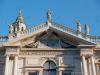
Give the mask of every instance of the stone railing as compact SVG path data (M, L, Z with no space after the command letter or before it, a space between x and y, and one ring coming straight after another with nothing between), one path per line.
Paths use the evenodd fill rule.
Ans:
M100 36L90 36L90 40L94 42L100 42Z
M37 25L29 29L22 31L24 32L19 31L15 33L18 34L20 34L20 36L26 35L34 32L38 30L42 30L40 29L47 27L47 24L46 23L42 23L42 24Z
M21 37L26 36L32 34L33 32L37 32L38 30L42 30L50 26L60 30L66 33L73 35L77 37L79 37L78 34L79 36L80 34L80 38L87 39L85 38L91 39L89 40L96 43L100 43L100 36L95 37L97 36L85 35L85 33L79 32L77 32L77 31L70 28L66 26L64 26L60 24L54 23L56 22L51 22L51 25L48 25L47 22L44 22L44 23L34 26L33 27L22 32L19 32L21 31L14 33L16 34L20 37L14 37L14 40L18 38L23 38ZM0 36L0 45L4 42L8 41L8 37L6 36ZM11 40L13 40L12 38Z
M81 32L77 32L77 31L70 28L66 26L65 26L52 22L52 24L51 25L58 29L59 29L64 32L66 32L73 35L78 36L79 34L81 38L86 39L86 38L90 39L90 41L97 43L99 43L100 45L100 36L96 36L86 35L86 34Z
M96 43L96 44L100 45L100 36L90 36L90 39L91 41Z
M88 38L90 37L84 34L86 33L78 32L77 31L70 28L66 26L65 26L52 22L52 26L53 26L58 29L59 29L64 32L67 32L68 33L76 36L81 35L81 38Z
M19 39L19 38L22 39L23 37L27 37L29 34L30 36L35 32L40 31L47 28L48 26L46 22L41 24L40 24L32 27L32 28L24 30L23 32L21 31L19 31L15 33L17 35L13 38L9 39L9 41L13 41Z
M4 45L2 44L10 40L12 40L12 41L16 39L21 38L25 36L30 35L30 34L39 30L41 30L47 27L48 26L46 22L41 24L40 24L32 27L32 28L22 31L24 32L19 31L14 34L16 34L20 37L15 37L11 39L8 38L8 36L0 36L0 46Z
M0 48L3 44L4 43L8 41L8 36L0 36Z

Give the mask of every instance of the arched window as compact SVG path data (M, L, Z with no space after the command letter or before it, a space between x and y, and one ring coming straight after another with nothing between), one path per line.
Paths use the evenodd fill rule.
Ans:
M56 75L56 64L52 61L48 60L50 61L46 61L44 65L42 66L44 66L44 70L43 75Z

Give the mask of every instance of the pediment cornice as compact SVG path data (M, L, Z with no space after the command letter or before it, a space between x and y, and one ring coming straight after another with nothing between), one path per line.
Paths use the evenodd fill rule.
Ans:
M42 27L43 29L35 31L36 32L33 32L30 34L25 35L21 37L21 36L12 40L7 41L9 42L4 43L4 46L16 45L14 46L18 45L16 46L23 46L29 44L27 45L32 45L36 47L38 43L36 40L36 39L40 40L38 39L44 35L44 34L48 34L48 37L51 36L52 32L53 33L58 37L60 37L58 38L66 42L75 46L79 46L77 47L84 46L89 46L90 47L91 46L92 47L97 45L89 40L87 40L87 39L82 37L82 35L80 36L76 35L76 32L74 35L74 31L72 34L72 31L66 31L66 27L64 30L64 26L62 26L58 24L59 25L52 23L51 26L46 25L48 26L45 28ZM41 27L41 25L37 27L37 28ZM36 38L34 42L34 36ZM34 27L36 29L34 26L33 29L34 31Z

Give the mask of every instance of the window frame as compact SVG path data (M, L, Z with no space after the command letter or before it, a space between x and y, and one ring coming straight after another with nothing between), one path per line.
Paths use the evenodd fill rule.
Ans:
M36 73L36 75L39 75L39 71L31 71L27 73L29 74L27 75L32 75L29 73Z

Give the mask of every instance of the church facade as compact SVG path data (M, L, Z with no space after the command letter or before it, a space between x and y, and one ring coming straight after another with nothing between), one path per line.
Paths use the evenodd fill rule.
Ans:
M86 23L85 28L85 33L84 33L80 30L82 30L81 24L79 20L76 20L77 30L74 30L68 27L56 23L52 21L51 15L52 15L50 10L48 10L47 15L47 21L43 23L32 27L33 28L27 29L27 28L24 22L24 19L22 15L22 13L20 10L19 14L16 19L9 27L9 34L6 36L0 36L0 75L100 75L100 36L96 37L89 34L89 27Z

